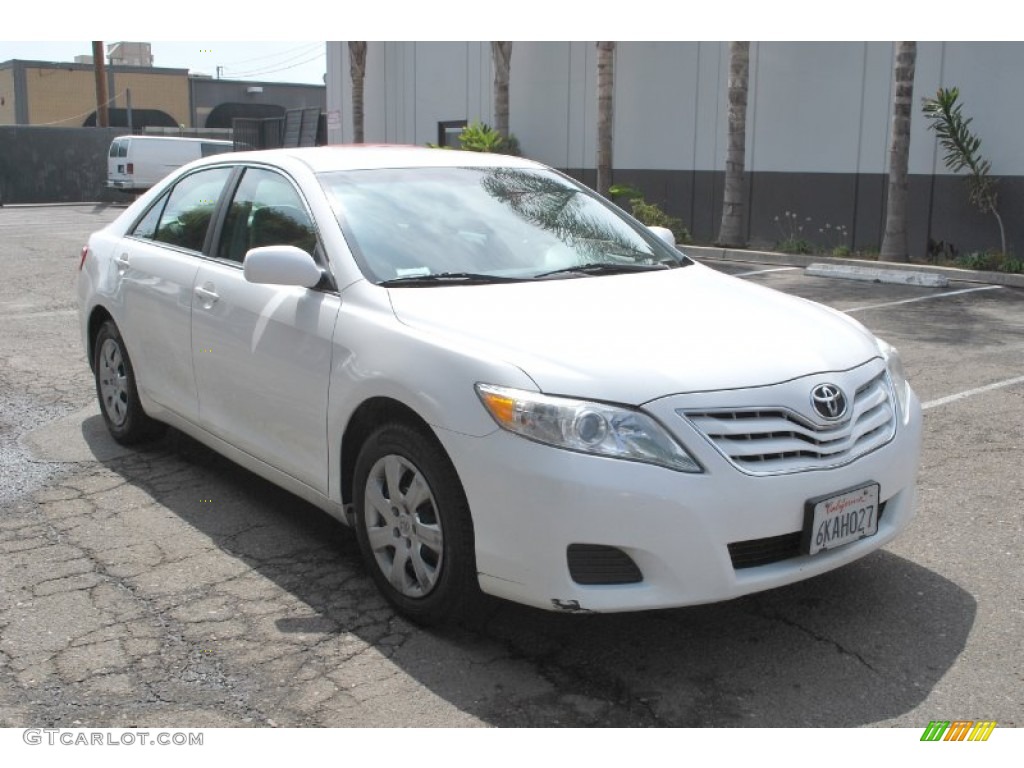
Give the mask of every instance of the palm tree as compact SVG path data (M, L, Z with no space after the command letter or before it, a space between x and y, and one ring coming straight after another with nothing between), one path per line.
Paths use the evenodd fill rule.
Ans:
M909 262L907 230L908 165L914 76L916 63L916 42L896 42L894 46L895 57L894 68L894 91L888 192L885 230L879 257L880 261Z
M365 41L357 42L349 41L348 45L350 60L350 72L352 83L352 100L353 142L359 144L364 143L364 83L366 63L367 45Z
M742 246L746 244L743 227L744 223L745 202L744 185L746 125L746 115L748 96L749 54L750 42L730 42L730 68L728 82L728 139L722 216L717 243L723 246Z
M613 101L614 65L615 42L597 42L598 56L597 96L598 106L597 145L597 191L607 197L611 186L612 160L612 127L614 110Z
M512 42L497 42L492 41L491 45L494 68L494 127L501 134L502 138L507 140L509 136L509 93L510 63L512 48Z

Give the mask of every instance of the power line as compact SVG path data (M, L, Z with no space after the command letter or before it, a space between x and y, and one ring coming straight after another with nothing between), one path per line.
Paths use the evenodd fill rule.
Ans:
M317 46L325 44L321 42L316 42L309 44L305 43L276 53L257 56L228 62L227 67L231 67L235 65L246 64L250 62L276 58L280 56L285 56L301 49L303 51L298 55L303 55Z
M320 51L315 56L291 63L287 63L294 60L292 59L279 62L281 66L273 65L268 68L261 68L249 71L245 71L240 73L227 70L227 76L235 78L252 77L284 71L290 69L321 59L325 57L325 51Z
M42 126L54 125L80 119L94 112L97 112L97 107L92 107L81 114L45 123L33 123L33 125ZM113 96L106 101L104 105L108 106L118 99L118 98L127 94L127 89Z

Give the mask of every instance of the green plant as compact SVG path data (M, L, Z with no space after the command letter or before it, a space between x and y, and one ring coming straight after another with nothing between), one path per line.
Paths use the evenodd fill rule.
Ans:
M636 186L629 184L614 184L609 189L609 198L614 202L624 208L627 202L634 217L646 226L659 226L669 228L674 234L678 243L692 243L692 238L688 230L684 225L681 219L671 216L662 210L658 203L649 203L644 199L642 191Z
M934 98L924 100L923 111L931 129L935 131L940 144L946 152L944 161L948 169L955 173L967 169L968 191L970 202L984 213L991 213L996 219L1000 230L1001 250L1005 255L1007 251L1005 231L1002 220L997 208L998 203L997 182L990 177L991 163L980 154L981 139L970 131L971 118L963 118L962 105L958 103L959 89L955 88L940 88Z
M777 249L784 253L808 254L814 251L813 244L804 237L805 224L809 227L812 221L809 216L802 220L796 213L786 210L782 216L775 216L774 221L781 237L776 243Z
M960 255L953 260L954 265L961 268L986 271L993 271L1019 274L1024 272L1024 261L1009 256L1005 253L993 250L983 251L977 251Z
M811 243L804 239L798 238L788 238L778 242L776 246L779 251L783 253L800 254L810 254L815 251Z
M678 243L688 243L692 241L691 235L681 220L666 213L655 203L648 203L640 196L631 198L630 202L633 216L647 226L655 226L666 227L672 231Z
M460 147L464 150L489 153L494 152L499 152L504 143L504 139L498 131L483 123L475 121L464 127L459 136Z
M634 199L643 197L641 190L633 185L627 184L614 184L609 189L609 197L616 203L621 205L621 201L630 201Z
M827 222L817 230L821 238L821 250L827 253L830 252L836 256L836 251L845 250L845 255L849 255L848 238L848 230L846 225L838 225L834 226Z
M475 120L464 128L458 136L459 146L461 150L489 153L496 153L519 156L521 155L521 149L519 141L512 133L506 138L497 131L486 124ZM429 148L453 149L449 146L442 146L427 142Z

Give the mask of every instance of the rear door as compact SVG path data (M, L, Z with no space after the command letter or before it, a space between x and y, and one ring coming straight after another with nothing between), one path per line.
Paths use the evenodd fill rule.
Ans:
M327 495L327 439L326 420L333 331L341 300L335 290L248 283L241 267L247 249L269 245L294 245L314 255L321 254L317 234L303 197L289 178L273 169L246 168L225 216L216 244L196 275L193 299L192 346L201 425L209 432Z
M108 164L107 183L108 187L123 189L130 189L132 180L127 171L127 159L128 147L131 137L118 137L111 144L108 154Z
M233 171L229 166L199 170L184 177L152 205L118 244L113 254L117 296L121 304L119 326L134 365L138 386L141 394L161 406L190 420L196 420L198 408L192 362L191 336L192 293L213 213Z

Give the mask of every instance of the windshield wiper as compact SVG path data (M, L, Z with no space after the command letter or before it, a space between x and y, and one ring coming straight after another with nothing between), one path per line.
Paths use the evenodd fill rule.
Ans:
M590 263L563 268L534 275L533 279L542 279L550 277L570 274L593 275L620 274L670 269L677 265L670 265L662 263L647 264L631 263Z
M449 284L486 284L516 282L522 282L524 278L466 272L444 272L442 273L400 276L377 284L384 287L412 287L433 286Z

